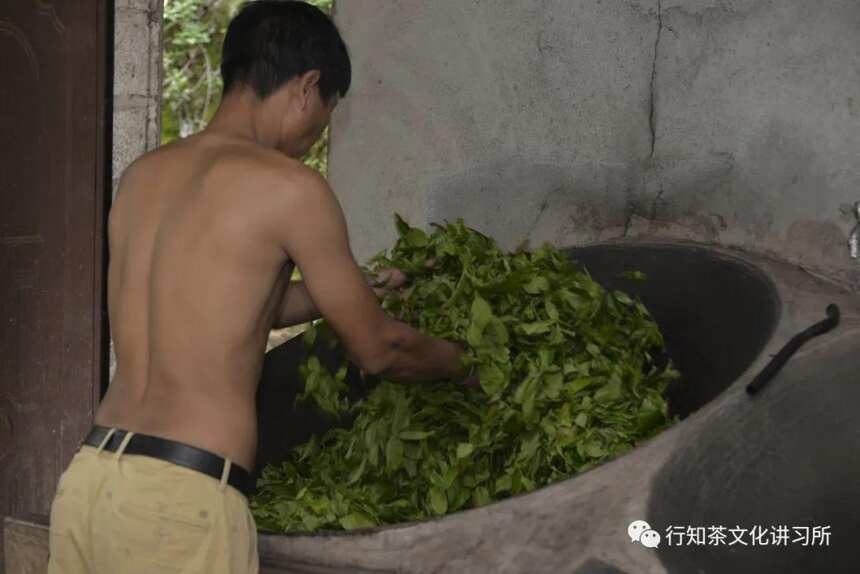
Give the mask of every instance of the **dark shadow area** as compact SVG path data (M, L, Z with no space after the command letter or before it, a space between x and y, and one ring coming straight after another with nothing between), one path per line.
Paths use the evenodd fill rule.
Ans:
M663 536L669 526L719 526L749 528L757 525L771 531L767 546L752 545L748 532L745 536L746 545L726 545L735 538L730 534L724 545L698 546L661 543L657 554L671 573L708 572L805 574L812 573L845 574L858 572L858 551L855 540L860 533L860 457L860 426L855 409L860 402L860 355L856 336L826 345L812 353L794 357L759 395L743 398L718 413L699 434L684 437L681 446L659 473L649 502L648 523ZM794 531L794 527L830 526L829 545L802 545L804 530ZM788 544L774 545L773 528L788 526ZM822 335L822 343L833 335Z
M779 317L780 305L775 286L763 273L741 260L699 246L662 244L612 244L567 249L566 253L607 289L620 290L640 298L651 313L663 333L668 353L682 377L666 391L672 413L686 417L712 400L735 381L756 359L772 336ZM627 271L642 271L648 278L644 281L626 279L622 274Z

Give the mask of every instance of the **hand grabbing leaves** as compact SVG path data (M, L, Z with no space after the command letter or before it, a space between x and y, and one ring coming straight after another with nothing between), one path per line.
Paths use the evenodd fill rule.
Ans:
M264 469L252 507L260 528L279 531L354 528L416 520L478 506L564 479L625 452L672 423L662 391L678 376L670 364L661 368L654 362L664 345L659 329L642 303L621 292L608 292L562 253L547 245L535 251L502 252L492 240L459 222L435 226L432 234L412 227L397 216L398 241L390 252L378 254L371 262L381 269L398 269L412 282L382 296L382 306L388 313L426 333L464 345L465 361L477 374L466 382L445 382L429 385L400 385L383 381L362 401L349 406L339 373L329 373L310 356L302 368L306 386L305 394L330 413L350 409L355 417L351 429L334 429L298 448L289 461ZM324 321L314 329L326 330Z

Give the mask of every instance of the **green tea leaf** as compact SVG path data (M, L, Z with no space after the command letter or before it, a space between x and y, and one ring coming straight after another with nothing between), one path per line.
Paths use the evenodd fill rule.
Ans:
M339 519L340 525L346 530L362 528L371 528L377 525L367 514L361 512L353 512Z
M551 326L551 321L537 321L532 323L522 324L518 326L524 334L529 335L535 335L539 334L546 333L550 330Z
M472 500L473 506L478 507L488 504L492 500L489 491L486 487L481 486L475 489L472 494Z
M418 247L423 247L427 245L428 239L425 233L419 229L413 228L407 232L405 237L408 243L413 246Z
M417 441L425 439L433 435L433 431L403 431L398 434L400 439L408 441Z
M386 468L389 472L397 470L401 465L403 461L403 455L404 451L403 442L398 438L393 436L388 439L385 452L386 462Z
M647 280L647 275L640 271L627 271L622 273L622 277L626 279L639 281L643 281Z
M309 349L312 347L316 338L317 332L316 328L311 324L305 331L302 335L302 340L306 348Z
M533 294L538 294L545 291L549 290L549 283L546 277L540 276L534 278L528 284L524 286L524 290L528 293Z
M443 515L447 512L448 506L448 501L445 492L435 487L430 489L430 494L429 498L430 506L434 514L439 515Z
M329 353L323 363L315 351L342 345L328 322L319 320L303 337L311 351L298 367L305 388L299 397L340 418L332 429L295 448L285 461L265 467L250 507L261 528L273 531L304 531L365 527L416 520L478 506L550 484L616 457L674 422L662 393L679 375L671 364L658 369L653 360L665 346L661 332L641 301L619 291L607 291L559 250L547 245L533 251L503 252L491 239L458 222L432 226L432 233L416 229L395 215L399 238L393 248L372 258L368 266L401 268L412 280L409 287L379 300L384 312L426 334L456 342L465 347L464 363L476 366L481 388L468 388L450 381L405 385L370 377L364 398L351 402L346 393L347 360L332 366Z
M474 450L474 445L470 443L460 443L457 447L457 458L465 458L469 456Z
M504 372L494 363L480 364L478 370L480 385L487 395L493 396L497 395L507 386Z

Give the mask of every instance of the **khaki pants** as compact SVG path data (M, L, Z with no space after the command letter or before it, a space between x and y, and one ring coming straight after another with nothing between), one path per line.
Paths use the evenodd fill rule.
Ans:
M51 511L49 574L256 574L258 570L257 539L256 527L245 496L226 484L226 476L221 482L202 473L150 457L123 454L124 445L114 453L87 446L81 448L60 480Z

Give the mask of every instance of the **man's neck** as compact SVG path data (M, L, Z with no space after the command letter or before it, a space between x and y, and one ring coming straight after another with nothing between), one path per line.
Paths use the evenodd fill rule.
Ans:
M275 148L275 143L266 141L265 135L258 130L256 118L259 103L255 96L248 90L239 90L230 93L225 96L214 116L205 129L207 133L216 134L249 141L265 147Z

